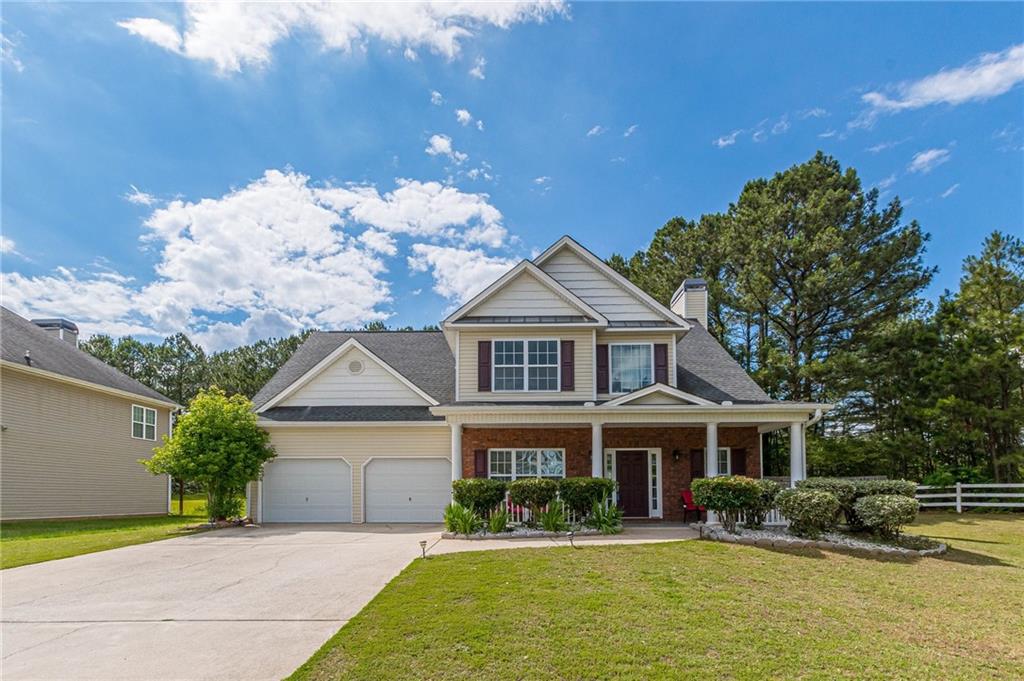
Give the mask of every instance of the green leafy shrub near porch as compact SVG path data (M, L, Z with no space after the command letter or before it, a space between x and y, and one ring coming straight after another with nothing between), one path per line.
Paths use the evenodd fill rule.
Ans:
M528 508L532 517L536 518L540 510L556 497L558 485L555 480L540 478L524 478L510 482L508 488L510 501L515 505Z
M759 494L755 501L743 512L743 523L750 528L757 529L763 526L768 514L775 506L775 499L782 487L774 481L766 479L756 479L755 483L759 489Z
M454 481L452 483L454 501L464 507L472 507L487 517L504 499L507 487L506 482L487 478L468 478Z
M614 493L616 486L616 482L606 478L580 477L569 477L558 481L558 491L561 499L567 507L581 517L589 513L596 502L600 502Z
M545 510L541 511L538 516L538 520L542 529L548 532L563 532L568 530L568 524L565 519L565 506L563 502L557 499L550 502Z
M815 538L835 525L837 514L841 506L835 495L824 490L804 489L784 489L776 497L776 503L779 510L790 523L789 529L794 535L810 538Z
M729 532L735 532L736 526L742 515L757 504L761 494L761 490L756 481L744 476L716 476L716 477L696 479L691 483L695 503L717 513L724 528Z
M855 527L857 523L853 507L858 495L858 487L854 481L839 478L819 477L796 481L796 489L820 490L828 492L834 495L838 501L848 525Z
M915 499L902 495L882 494L862 497L855 502L855 511L862 524L883 538L897 538L902 527L913 522L917 517L919 509L919 502Z
M610 502L611 497L607 496L599 501L595 501L585 522L586 526L599 530L603 534L616 534L622 531L622 524L623 512L621 508Z
M484 521L476 511L471 507L463 506L456 502L452 502L445 508L444 515L444 521L447 532L467 535L474 534L480 531L484 525Z
M904 480L890 480L865 480L856 482L856 497L863 497L877 495L895 495L913 498L916 496L917 486L916 482Z

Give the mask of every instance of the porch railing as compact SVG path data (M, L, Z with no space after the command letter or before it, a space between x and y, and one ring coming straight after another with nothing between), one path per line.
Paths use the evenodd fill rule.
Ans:
M504 510L508 511L510 516L509 523L513 525L522 525L530 523L531 519L531 514L528 507L514 504L510 497L510 493L506 490L504 499L494 510ZM566 504L563 504L563 516L566 522L570 525L577 525L581 524L585 521L588 514L579 514ZM549 509L547 504L540 509L541 512L545 512ZM561 501L560 494L556 493L555 500ZM605 502L609 505L613 503L610 499Z

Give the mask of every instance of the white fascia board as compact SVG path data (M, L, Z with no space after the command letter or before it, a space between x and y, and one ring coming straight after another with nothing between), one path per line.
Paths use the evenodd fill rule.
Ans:
M482 406L478 405L442 405L429 408L432 414L438 415L476 413L496 414L514 412L531 412L548 413L553 411L576 415L583 414L616 413L625 411L658 413L679 411L720 414L754 412L773 412L790 415L795 415L820 409L824 412L831 409L833 405L824 403L800 403L778 404L766 403L723 405L715 403L704 405L624 405L607 407L608 402L593 406L565 405L525 405L519 404Z
M349 427L429 427L448 428L448 424L443 421L434 420L430 421L278 421L260 418L256 421L258 426L265 429L276 428L298 428Z

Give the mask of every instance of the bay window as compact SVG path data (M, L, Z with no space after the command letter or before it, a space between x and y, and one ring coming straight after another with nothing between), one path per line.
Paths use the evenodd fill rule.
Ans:
M493 390L499 392L532 391L546 392L559 390L559 340L494 340L493 345Z
M627 393L644 387L653 383L653 345L649 343L641 344L610 344L610 393Z
M534 449L492 449L488 451L488 478L509 481L521 478L549 478L556 479L565 477L565 451L561 449Z

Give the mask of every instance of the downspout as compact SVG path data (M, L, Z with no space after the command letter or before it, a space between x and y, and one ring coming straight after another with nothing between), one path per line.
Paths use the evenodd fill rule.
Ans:
M806 451L807 433L809 429L823 418L824 413L821 408L817 408L811 418L807 420L802 429L801 444L801 456L804 476L807 477L807 458Z

